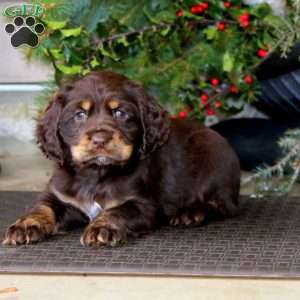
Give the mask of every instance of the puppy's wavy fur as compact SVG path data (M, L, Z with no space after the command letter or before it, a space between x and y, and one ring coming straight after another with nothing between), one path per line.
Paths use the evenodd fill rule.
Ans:
M46 191L40 195L38 203L32 210L9 227L4 240L4 244L21 244L39 241L55 233L62 227L72 226L82 223L87 225L81 239L82 244L87 246L104 245L114 246L123 243L131 236L136 236L154 229L163 224L191 226L203 224L210 214L217 214L225 217L235 215L238 209L238 201L240 181L240 171L238 159L229 145L220 135L192 120L177 120L170 122L169 115L142 86L117 73L107 72L94 72L60 89L48 106L37 124L37 136L40 147L47 157L57 164Z

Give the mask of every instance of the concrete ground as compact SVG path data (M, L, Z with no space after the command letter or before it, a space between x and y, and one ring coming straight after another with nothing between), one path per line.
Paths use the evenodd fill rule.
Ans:
M113 276L57 276L8 275L4 276L0 276L0 300L38 299L41 300L53 299L58 300L62 299L83 300L105 299L114 300L145 300L149 299L162 300L172 299L173 300L191 300L195 299L208 300L254 300L258 299L269 300L298 300L300 293L300 285L298 281L264 280L232 279L185 278L149 277ZM17 291L13 291L1 294L1 287L17 288Z

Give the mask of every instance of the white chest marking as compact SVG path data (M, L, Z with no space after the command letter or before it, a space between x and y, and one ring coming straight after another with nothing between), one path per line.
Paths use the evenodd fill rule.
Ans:
M65 203L67 203L79 209L89 217L90 221L92 221L101 213L103 209L100 204L95 201L83 201L83 203L80 203L77 199L64 194L60 192L52 185L50 187L51 192L61 201Z

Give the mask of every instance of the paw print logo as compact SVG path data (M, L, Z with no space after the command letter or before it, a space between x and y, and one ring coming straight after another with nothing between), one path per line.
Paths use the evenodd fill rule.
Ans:
M18 16L14 18L13 23L6 24L5 31L11 35L11 43L13 47L18 47L24 44L31 47L35 47L38 45L39 41L38 35L41 35L45 30L45 26L41 23L36 23L36 19L32 16L25 17Z

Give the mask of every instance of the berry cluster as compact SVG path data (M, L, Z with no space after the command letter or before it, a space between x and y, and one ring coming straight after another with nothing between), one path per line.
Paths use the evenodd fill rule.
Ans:
M190 8L190 12L193 14L201 14L205 12L207 9L208 11L209 6L208 2L204 2L196 5L194 5Z
M219 78L215 77L209 80L209 83L214 91L219 91L214 95L210 95L206 92L204 92L200 93L199 98L199 106L198 106L200 110L204 110L207 116L211 116L215 115L217 110L223 107L223 105L224 105L222 101L218 99L218 95L224 92L224 89L220 89L221 81ZM226 87L226 92L236 95L240 93L239 89L236 85L232 84ZM185 110L179 111L178 116L179 119L185 119L193 109L189 108ZM243 79L244 83L248 85L252 85L254 82L254 78L252 75L248 74L246 75L245 75ZM173 115L172 114L171 119L176 119L177 117Z
M228 85L225 83L221 85L221 79L217 77L212 77L205 85L209 84L211 88L211 92L207 91L200 93L199 98L200 96L198 108L205 111L207 116L211 116L215 115L217 110L223 107L225 107L223 102L220 99L224 92L222 85L226 86L226 94L228 93L236 95L243 91L244 88L238 87L234 84ZM233 5L231 1L223 1L223 6L225 10L231 9L235 9L237 12L236 23L243 28L249 28L251 25L251 17L250 12ZM213 7L207 2L201 2L201 3L193 5L189 9L191 14L198 15L204 15L209 21L209 14L205 14L209 9L213 10ZM224 19L222 20L216 20L215 26L218 31L223 32L231 26L235 26L234 23L228 21ZM245 74L240 81L241 85L243 83L249 86L254 84L255 80L252 74ZM179 112L177 117L175 116L171 116L172 119L177 118L184 119L191 113L192 109L186 109ZM261 58L265 58L270 54L266 48L259 48L256 53L257 57ZM183 9L179 9L176 13L176 17L182 17L186 14Z

